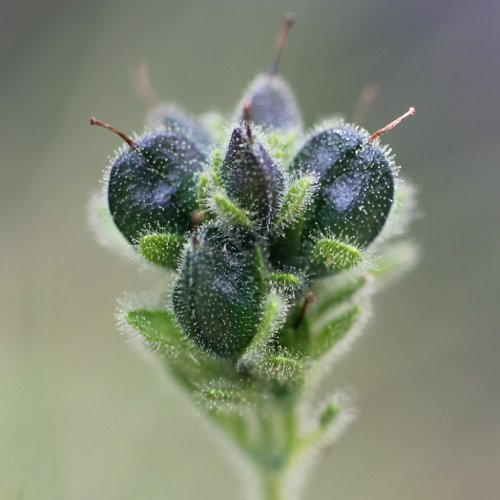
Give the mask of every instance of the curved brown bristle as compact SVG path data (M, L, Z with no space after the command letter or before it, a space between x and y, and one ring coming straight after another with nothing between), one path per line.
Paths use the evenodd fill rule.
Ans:
M304 300L304 302L299 312L292 325L294 329L298 328L302 322L306 314L308 308L310 304L314 302L316 297L314 293L310 291L311 292L308 292Z
M191 217L192 222L194 231L193 230L192 243L194 247L196 247L200 244L199 237L199 227L203 221L204 217L204 215L201 211L196 209L192 212Z
M250 101L246 98L243 102L243 108L244 118L247 135L248 142L253 145L253 137L251 129L251 108Z
M133 149L137 148L137 144L125 134L117 129L108 124L97 119L93 117L89 120L90 125L95 125L104 128L113 132L123 139L129 146L132 150Z
M366 142L370 143L371 142L382 135L391 130L397 126L405 119L410 116L414 116L416 112L414 107L410 107L407 112L402 115L388 124L371 135L367 138Z
M276 75L283 51L290 31L297 19L296 14L290 11L285 17L278 39L276 46L274 55L270 65L268 69L267 73L270 77Z

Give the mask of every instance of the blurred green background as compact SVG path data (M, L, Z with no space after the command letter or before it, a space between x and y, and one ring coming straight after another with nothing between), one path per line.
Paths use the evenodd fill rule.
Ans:
M227 0L101 1L1 0L0 33L0 498L29 500L244 499L238 479L202 423L177 391L118 334L113 316L117 297L162 286L162 279L143 273L96 244L86 221L86 203L97 186L108 157L120 143L110 134L87 125L93 114L126 131L140 130L145 110L130 89L126 65L131 56L142 55L149 61L153 81L162 96L198 113L210 108L231 111L248 81L267 65L283 13L294 9L300 18L291 36L281 68L299 98L307 124L336 111L351 115L359 91L367 81L378 83L383 91L365 123L372 132L414 104L418 115L387 136L406 175L420 187L420 208L424 216L413 225L412 236L422 248L419 267L375 298L375 317L353 351L332 371L325 392L336 387L352 389L360 415L330 454L322 458L313 472L304 499L491 500L500 498L500 339L499 274L500 6L497 1L431 0L393 2L386 0L231 1Z

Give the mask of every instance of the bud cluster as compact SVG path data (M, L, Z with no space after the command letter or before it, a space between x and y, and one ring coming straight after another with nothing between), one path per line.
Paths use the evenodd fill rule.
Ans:
M113 160L105 186L110 217L125 239L146 261L173 270L176 278L164 306L155 309L139 308L125 313L125 321L137 331L145 345L165 359L171 372L208 414L212 415L259 467L266 469L273 463L281 471L308 440L308 433L289 422L298 420L297 406L303 398L309 372L338 345L345 342L362 315L371 282L406 259L398 245L390 247L386 241L400 230L397 219L403 217L411 190L399 181L391 152L377 138L396 122L372 134L353 124L339 120L315 127L311 133L304 133L298 107L289 86L277 75L278 63L293 17L287 16L270 69L250 83L232 121L211 113L199 121L176 107L151 98L147 132L132 139L94 118L90 122L118 133L126 142ZM329 403L315 418L311 435L329 425L341 410L337 404ZM254 429L256 420L272 428L272 419L283 418L289 423L277 430L267 429L267 443ZM368 257L378 239L380 252L385 252L377 268Z

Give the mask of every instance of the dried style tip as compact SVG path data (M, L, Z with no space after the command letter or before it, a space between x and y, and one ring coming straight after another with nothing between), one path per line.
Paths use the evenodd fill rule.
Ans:
M410 116L414 116L416 112L414 107L410 107L408 111L396 119L394 120L384 127L380 129L368 137L369 138L365 141L369 143L397 126L405 119Z
M304 302L299 312L292 325L294 329L297 329L301 324L304 319L305 315L310 304L314 302L316 297L314 293L312 292L308 292L304 300Z
M198 232L198 228L196 227L194 231L194 233L192 237L192 244L195 248L199 246L200 242Z
M150 82L148 67L146 61L140 58L130 60L130 84L136 94L145 105L150 109L152 109L160 103L160 98Z
M268 69L267 73L269 76L273 76L277 74L279 64L289 33L291 29L295 23L297 18L294 12L289 12L285 17L278 39L276 46L274 55L271 63Z
M90 125L96 125L103 128L107 129L113 132L123 139L129 146L132 150L133 149L137 148L137 144L125 134L117 129L93 117L89 120Z
M200 244L199 237L199 227L201 224L203 220L203 213L199 210L194 210L192 214L192 221L194 230L192 239L192 243L194 247L196 247Z
M251 129L251 105L249 100L245 99L243 103L243 110L246 130L247 134L248 142L253 145L253 137Z
M201 224L203 221L204 217L203 213L199 210L194 210L192 214L192 221L194 229L198 229L198 228Z

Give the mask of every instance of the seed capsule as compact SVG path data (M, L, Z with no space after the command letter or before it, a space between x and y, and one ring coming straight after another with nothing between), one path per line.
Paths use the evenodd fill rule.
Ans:
M393 165L388 155L379 145L367 141L366 136L352 126L346 125L339 128L326 130L312 137L298 154L293 162L291 169L295 171L307 171L316 173L319 177L319 187L311 214L304 229L304 235L315 233L330 233L337 239L361 248L366 247L380 232L388 216L394 197Z
M112 127L93 118L89 123L112 130L125 140L130 147L118 156L111 167L108 188L108 200L110 212L117 227L132 244L137 244L143 235L148 232L177 234L181 235L192 228L191 217L192 213L197 207L197 178L205 162L205 156L195 148L191 142L177 132L163 131L145 135L134 141Z
M187 335L207 350L224 357L237 358L254 337L258 322L263 294L262 273L258 250L252 237L247 234L230 234L219 224L207 223L196 233L196 239L186 253L175 286L173 296L174 310L180 324Z
M252 111L252 122L265 128L275 129L279 131L286 131L292 129L301 129L301 120L296 101L290 88L277 74L280 60L289 32L296 20L296 16L291 12L285 18L278 40L272 61L266 73L258 76L250 85L248 90L244 96L244 101L248 101Z
M252 215L259 228L267 230L279 207L285 184L283 173L270 157L262 145L253 141L249 125L247 122L248 129L234 128L229 144L227 152L220 171L222 183L230 197L242 208Z
M250 103L252 110L252 121L256 124L268 129L276 129L279 131L286 131L292 129L300 129L301 125L301 120L299 111L293 94L290 88L283 79L275 75L272 76L265 74L257 77L250 85L245 97Z

